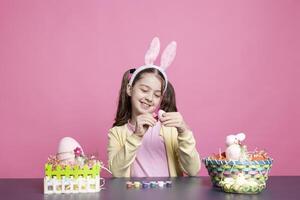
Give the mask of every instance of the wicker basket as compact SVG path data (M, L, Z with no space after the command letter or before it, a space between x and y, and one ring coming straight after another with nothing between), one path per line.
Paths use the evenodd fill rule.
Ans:
M214 186L221 187L225 192L240 193L257 193L262 191L266 186L266 182L268 178L268 174L271 168L273 160L270 158L265 160L253 161L238 161L216 160L212 159L208 157L209 158L202 159L208 171L208 173ZM243 174L244 177L249 180L255 180L259 183L259 187L252 188L248 188L239 190L232 188L227 187L222 184L225 178L231 178L236 179L239 174Z

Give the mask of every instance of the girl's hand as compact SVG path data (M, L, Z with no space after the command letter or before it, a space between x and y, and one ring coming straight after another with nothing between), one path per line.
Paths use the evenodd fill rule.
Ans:
M179 133L181 134L182 133L189 129L188 128L186 124L183 119L182 115L178 112L164 112L160 118L160 120L164 126L169 127L176 127L178 132Z
M146 132L149 127L149 126L153 127L157 121L155 119L152 114L148 113L144 113L146 114L142 114L138 116L137 115L136 121L134 134L139 135L137 136L143 137L143 136Z

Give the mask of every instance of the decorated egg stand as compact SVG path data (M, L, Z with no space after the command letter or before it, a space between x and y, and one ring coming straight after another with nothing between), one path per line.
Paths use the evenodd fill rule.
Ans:
M108 171L110 171L102 165L104 164L98 160L97 160L95 156L86 156L78 142L72 138L66 137L61 140L59 145L58 152L55 156L49 156L47 163L45 165L44 190L45 195L46 194L76 193L99 192L105 184L105 180L99 176L102 168Z
M248 152L246 146L240 144L245 138L245 134L239 133L240 134L227 136L226 140L227 146L226 152L221 153L205 158L203 161L208 171L208 173L214 186L219 187L225 192L231 193L254 194L258 193L262 191L266 188L266 182L268 178L268 174L271 168L273 160L269 157L267 155L265 151L258 151Z

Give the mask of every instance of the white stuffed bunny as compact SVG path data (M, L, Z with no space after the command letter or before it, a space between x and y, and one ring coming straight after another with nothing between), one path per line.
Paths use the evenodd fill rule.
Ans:
M247 153L246 146L241 146L241 143L246 137L244 133L240 133L235 135L230 135L226 137L226 141L227 147L225 154L226 152L226 158L229 160L234 160L234 161L238 160L242 161L247 159Z

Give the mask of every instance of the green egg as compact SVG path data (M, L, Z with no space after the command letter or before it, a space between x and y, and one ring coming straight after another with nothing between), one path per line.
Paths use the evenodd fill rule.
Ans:
M226 169L230 169L232 167L229 165L223 165L223 168Z
M258 186L252 186L252 192L258 192Z
M240 189L240 185L234 184L236 185L233 185L232 189L236 192L238 192Z
M235 167L238 169L243 169L247 166L243 165L236 165Z
M250 191L251 187L248 185L244 185L242 188L242 192L248 193Z
M256 179L261 179L259 178L264 177L260 174L257 174L253 177Z
M265 182L265 178L266 177L262 176L258 179L260 183L261 181L262 183Z
M223 188L225 191L230 191L231 187L231 184L225 184Z

